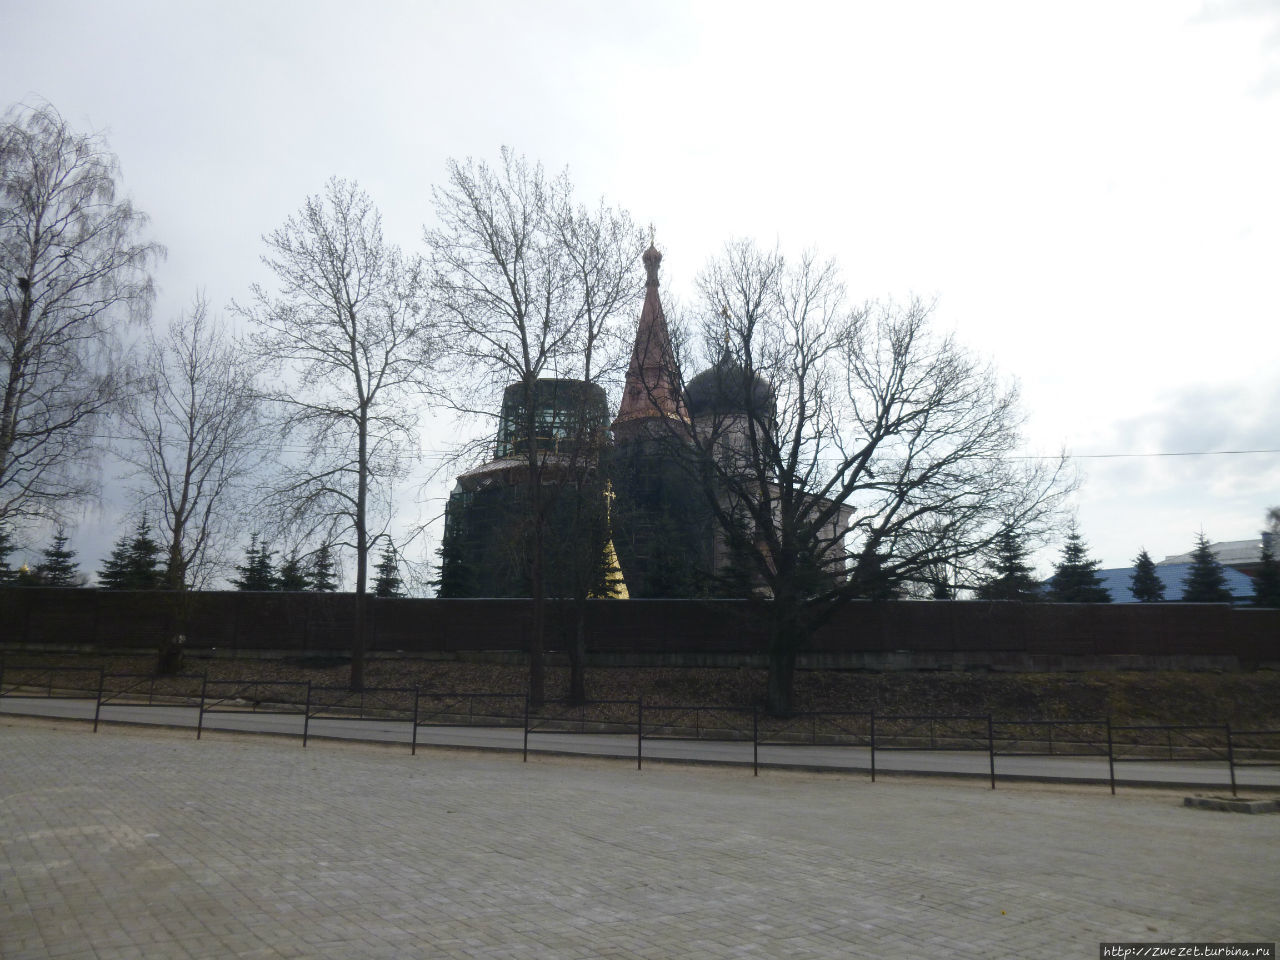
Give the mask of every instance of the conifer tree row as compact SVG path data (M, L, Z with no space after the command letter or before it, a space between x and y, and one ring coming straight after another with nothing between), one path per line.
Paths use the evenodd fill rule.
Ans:
M279 551L272 550L256 533L251 535L250 544L246 549L244 562L235 566L239 576L229 582L238 590L251 591L334 592L337 587L332 551L327 544L317 549L309 565L295 547L277 569L274 559Z

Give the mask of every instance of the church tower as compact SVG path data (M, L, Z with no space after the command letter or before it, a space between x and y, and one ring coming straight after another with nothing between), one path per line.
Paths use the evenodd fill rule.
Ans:
M658 270L662 259L661 253L651 244L642 256L646 274L646 291L618 414L612 426L615 441L624 442L636 439L643 435L656 435L668 431L663 419L688 420L680 385L680 376L659 294Z
M688 597L700 593L710 572L711 519L690 460L692 449L688 442L690 423L669 331L659 295L658 272L662 256L652 244L642 257L646 273L645 295L618 413L612 424L613 444L607 468L615 494L612 530L617 557L631 597Z

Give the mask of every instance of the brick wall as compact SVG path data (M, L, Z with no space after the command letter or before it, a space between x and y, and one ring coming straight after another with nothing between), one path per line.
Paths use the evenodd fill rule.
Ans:
M937 602L850 603L817 633L809 650L815 661L835 666L1004 664L1013 668L1085 662L1099 658L1213 658L1218 665L1280 664L1280 611L1197 604L1119 605L1008 604L973 601ZM0 642L9 647L58 645L100 650L150 648L181 624L190 651L340 653L347 647L352 618L351 595L220 592L183 594L13 587L0 589ZM586 620L589 649L601 658L665 658L669 662L694 662L765 653L759 612L743 601L590 601ZM370 599L368 649L375 652L452 653L524 649L527 644L530 605L527 600ZM546 644L551 651L564 649L571 634L571 608L551 602Z

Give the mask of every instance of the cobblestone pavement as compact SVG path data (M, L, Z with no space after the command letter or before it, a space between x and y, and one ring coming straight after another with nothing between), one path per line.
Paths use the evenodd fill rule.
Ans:
M80 724L0 718L0 956L7 958L476 958L639 958L1096 957L1099 941L1275 941L1279 936L1280 816L1248 816L1184 808L1178 792L1129 791L1116 798L1097 787L1008 786L994 792L975 784L773 772L754 778L742 771L684 765L636 769L622 762L429 751L410 758L399 748L323 743L302 750L296 742L221 734L197 743L188 733L116 727L94 736Z

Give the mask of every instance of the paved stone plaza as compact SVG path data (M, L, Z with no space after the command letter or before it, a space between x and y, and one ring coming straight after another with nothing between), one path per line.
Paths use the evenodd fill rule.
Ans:
M0 718L0 957L18 958L433 957L626 958L1097 957L1099 941L1276 940L1280 937L1280 816L1249 816L1184 808L1178 792L1003 785L995 793L976 782L892 780L871 784L865 777L749 771L685 765L634 767L618 761L537 758L432 750L412 757L400 748L222 735L196 742L188 732L111 727L94 736L84 724Z

